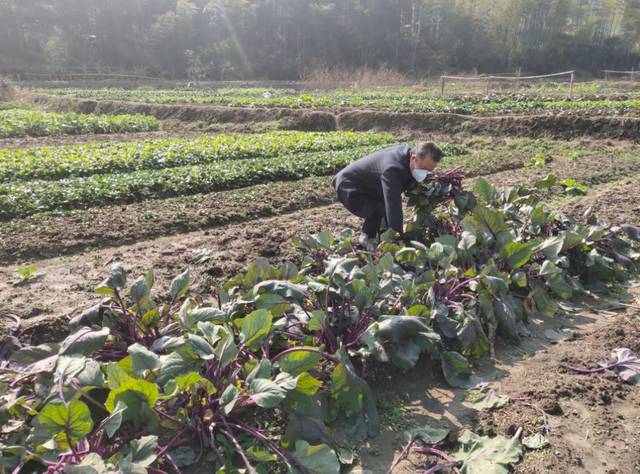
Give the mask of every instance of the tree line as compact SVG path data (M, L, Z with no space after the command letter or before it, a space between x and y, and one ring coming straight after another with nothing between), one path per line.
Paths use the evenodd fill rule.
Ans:
M520 67L524 72L539 73L569 69L600 76L600 69L630 69L640 63L640 0L224 0L0 0L0 73L47 71L88 71L135 72L156 77L224 80L235 79L298 79L314 68L390 68L419 79L447 72L475 71L491 73L512 71Z

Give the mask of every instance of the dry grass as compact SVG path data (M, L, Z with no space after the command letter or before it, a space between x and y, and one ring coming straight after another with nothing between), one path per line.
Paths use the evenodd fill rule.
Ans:
M303 75L302 80L320 89L335 89L336 87L351 88L356 90L383 87L394 87L410 85L412 82L407 76L393 69L382 67L374 69L364 68L353 69L343 68L332 68L325 66L319 66L311 69Z

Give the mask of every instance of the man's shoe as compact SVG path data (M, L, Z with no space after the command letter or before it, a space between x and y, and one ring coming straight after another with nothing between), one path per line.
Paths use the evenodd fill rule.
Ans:
M377 248L378 244L378 239L369 237L364 233L362 233L359 238L358 242L366 251L373 252Z

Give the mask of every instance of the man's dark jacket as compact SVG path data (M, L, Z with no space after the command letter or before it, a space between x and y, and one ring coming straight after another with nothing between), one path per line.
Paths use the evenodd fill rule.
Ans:
M401 234L403 230L403 220L402 193L414 186L416 182L411 173L409 162L413 149L407 145L396 145L373 153L357 160L339 172L333 179L332 184L338 193L341 201L346 205L346 201L363 197L383 203L388 226Z

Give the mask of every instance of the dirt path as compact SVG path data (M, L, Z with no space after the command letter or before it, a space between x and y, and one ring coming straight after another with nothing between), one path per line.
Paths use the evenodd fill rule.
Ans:
M0 312L10 312L24 318L26 327L39 327L34 337L51 338L51 333L42 331L40 324L46 321L50 330L61 330L60 319L72 314L98 301L92 290L105 276L114 261L123 261L133 278L153 268L157 277L157 289L167 288L170 280L189 266L192 270L194 288L201 292L207 292L210 284L215 278L227 277L245 268L247 264L259 257L265 257L275 261L282 261L292 250L291 239L294 235L317 232L321 230L338 231L347 226L357 227L359 222L340 205L324 207L295 212L274 218L257 220L253 222L232 225L129 245L87 252L82 254L34 262L38 269L46 273L42 278L23 286L12 286L10 281L15 280L16 266L0 267ZM213 259L202 265L194 265L191 261L192 250L203 248L212 251Z
M527 450L522 462L515 467L514 472L524 474L552 473L629 474L640 472L640 387L624 383L613 373L581 375L567 371L561 365L593 366L596 360L607 357L612 349L624 347L640 353L640 311L635 310L627 312L582 312L534 321L529 327L533 334L516 345L499 345L495 364L486 360L476 368L477 375L503 396L531 398L525 402L513 402L499 410L477 412L464 399L467 391L449 388L431 362L425 360L417 367L403 374L395 372L380 377L376 390L379 399L391 401L383 415L386 425L382 434L365 445L360 450L362 467L374 474L384 474L404 445L402 429L428 424L433 427L445 426L456 435L463 429L470 429L478 434L512 436L521 426L525 436L539 431L540 415L531 405L546 411L552 430L546 435L550 444L548 448L537 451ZM419 473L434 460L418 454L412 454L398 465L395 474ZM543 333L550 328L574 330L575 339L554 344ZM455 443L444 442L444 451L455 450Z

